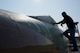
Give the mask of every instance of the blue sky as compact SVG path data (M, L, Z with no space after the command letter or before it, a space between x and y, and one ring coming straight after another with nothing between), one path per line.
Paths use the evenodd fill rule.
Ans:
M49 16L53 17L53 20L54 18L56 22L57 22L63 19L62 15L60 14L64 11L68 13L67 14L71 16L74 20L75 21L76 21L80 22L80 5L79 7L80 3L80 0L0 0L0 9L1 9L7 10L19 13L23 13L27 15L51 15ZM79 26L80 28L80 23Z

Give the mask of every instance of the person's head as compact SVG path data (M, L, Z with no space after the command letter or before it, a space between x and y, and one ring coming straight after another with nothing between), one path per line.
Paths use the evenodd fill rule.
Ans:
M62 12L62 16L65 17L67 15L66 12Z

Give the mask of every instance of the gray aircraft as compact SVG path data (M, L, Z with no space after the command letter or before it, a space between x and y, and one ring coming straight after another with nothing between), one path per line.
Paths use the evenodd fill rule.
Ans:
M55 20L52 19L51 16L29 16L24 14L16 13L0 9L0 53L66 53L66 50L67 46L64 40L64 38L62 34L64 32L56 25L51 24L56 22L55 21Z

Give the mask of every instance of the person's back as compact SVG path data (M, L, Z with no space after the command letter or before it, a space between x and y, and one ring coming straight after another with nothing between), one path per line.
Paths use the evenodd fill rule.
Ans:
M63 18L65 19L65 23L66 23L68 28L70 29L75 28L75 25L73 19L69 16L67 15Z

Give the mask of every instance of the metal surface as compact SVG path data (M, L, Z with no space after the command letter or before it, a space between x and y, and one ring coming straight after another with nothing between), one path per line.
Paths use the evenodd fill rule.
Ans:
M3 10L0 10L0 49L6 49L10 48L8 49L13 48L19 48L29 46L45 45L50 45L55 44L61 51L62 52L64 53L66 50L66 43L65 45L64 41L62 33L64 33L59 29L57 25L53 25L50 23L55 22L50 16L40 16L42 17L38 16L37 15L38 19L33 18L25 15L23 14L15 13ZM50 20L47 20L48 19Z

